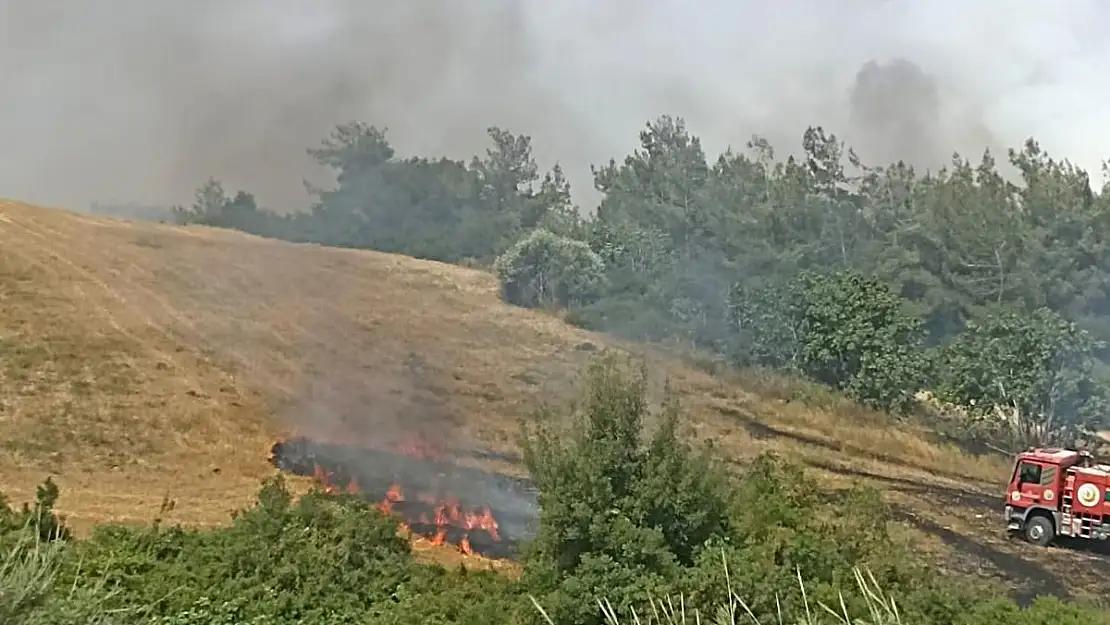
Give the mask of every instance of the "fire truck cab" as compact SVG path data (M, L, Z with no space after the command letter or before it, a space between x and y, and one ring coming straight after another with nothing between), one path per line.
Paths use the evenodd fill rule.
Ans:
M1047 448L1043 449L1031 449L1017 455L1007 492L1005 516L1009 531L1020 532L1027 541L1039 546L1046 546L1058 536L1103 540L1110 537L1110 465L1095 464L1090 453L1067 449Z

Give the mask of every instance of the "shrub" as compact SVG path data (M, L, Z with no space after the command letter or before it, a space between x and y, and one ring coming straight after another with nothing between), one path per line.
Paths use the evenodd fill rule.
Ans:
M61 564L61 544L56 542L40 543L30 534L24 534L21 539L0 556L0 619L2 623L16 625L29 622L28 617L35 609L45 602L51 591Z
M52 614L77 613L89 605L88 595L104 598L102 612L131 614L127 621L157 625L215 623L336 625L357 622L405 623L454 621L464 623L488 623L513 610L513 582L493 572L465 573L413 562L408 541L397 534L397 520L354 496L310 492L295 501L279 476L265 482L256 505L235 515L230 527L201 530L149 526L145 527L101 526L87 540L79 541L58 577L60 585L84 593L84 597L62 598L48 611Z
M733 292L730 303L732 326L738 335L734 342L734 360L743 365L760 365L799 372L810 379L829 385L874 408L904 412L913 404L915 392L920 389L924 371L921 349L923 338L921 323L904 309L902 300L881 281L850 272L827 274L805 272L785 284L750 290L738 285Z
M66 540L70 539L70 530L65 526L64 519L55 513L54 507L59 496L59 489L50 477L36 488L36 497L34 505L25 503L18 509L11 507L2 495L0 495L0 547L6 538L16 536L16 540L21 540L23 531L32 531L41 541Z
M724 474L716 468L707 450L697 454L677 436L678 411L676 403L669 401L653 433L645 439L645 423L651 416L648 405L646 373L628 376L611 353L593 361L588 369L582 408L567 432L551 428L552 414L541 415L543 422L533 427L525 423L522 444L526 464L540 490L541 516L537 536L525 558L525 584L543 593L543 601L560 622L601 622L593 599L605 592L622 606L629 605L642 591L657 589L695 561L698 550L712 538L728 534L729 506Z
M1030 316L1008 312L990 316L980 322L971 322L952 344L940 348L937 353L937 398L963 408L974 424L986 426L975 428L996 435L1010 433L1005 443L1016 448L1054 443L1074 444L1076 434L1087 427L1098 428L1106 426L1107 391L1104 383L1094 375L1095 352L1103 346L1079 327L1047 309L1040 309Z
M90 539L81 543L77 554L82 562L81 576L103 577L119 590L115 607L150 606L154 616L179 616L202 608L229 610L246 620L264 615L288 619L325 619L360 613L366 605L386 601L412 578L409 543L396 535L396 522L365 502L350 496L332 497L320 492L309 493L294 503L281 478L269 480L260 491L258 505L236 514L231 526L214 531L186 530L180 528L104 526L96 528Z
M607 598L596 601L608 625L619 625L624 622L648 625L681 625L708 622L718 625L732 625L749 622L758 624L762 622L748 603L733 589L729 579L728 565L725 561L723 568L725 599L705 612L710 619L703 620L703 611L689 603L684 595L659 599L651 595L646 596L647 609L629 609L626 614L615 609ZM849 612L843 594L838 603L831 606L821 601L813 602L808 600L805 585L799 574L797 581L799 591L803 599L803 614L795 621L801 625L821 625L827 623L837 623L841 625L901 625L902 620L896 600L885 594L873 576L864 573L857 568L854 572L858 592L865 609L858 612L869 616L868 620L861 619ZM534 606L548 625L557 625L540 603L534 597L530 597ZM783 615L780 611L778 623L784 625Z
M536 229L521 239L495 261L495 268L500 279L502 296L507 302L524 307L537 307L551 305L566 307L592 303L602 293L605 281L604 265L599 255L592 251L586 243L557 235L543 229Z

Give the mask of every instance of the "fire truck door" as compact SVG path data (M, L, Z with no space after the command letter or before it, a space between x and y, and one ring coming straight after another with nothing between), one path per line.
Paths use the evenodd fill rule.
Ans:
M1042 464L1024 459L1018 469L1016 489L1011 494L1011 504L1023 507L1041 504L1054 507L1059 494L1054 492L1057 466Z

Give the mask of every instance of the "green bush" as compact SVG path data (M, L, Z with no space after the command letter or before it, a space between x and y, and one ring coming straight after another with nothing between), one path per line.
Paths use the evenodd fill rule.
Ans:
M4 546L2 541L13 536L17 540L22 540L22 532L29 531L35 534L41 541L67 540L71 537L69 529L65 526L64 519L55 513L54 507L59 496L59 489L50 477L36 488L36 499L34 504L25 503L18 509L10 506L4 496L0 493L0 547Z
M15 625L29 622L29 615L45 602L50 594L62 561L61 544L56 542L41 543L28 533L24 533L2 556L0 563L0 622Z
M646 606L638 610L631 608L624 613L614 608L608 598L599 599L597 603L607 625L620 625L623 621L646 625L681 625L708 622L718 625L732 625L749 622L758 623L762 622L749 604L731 586L727 561L721 569L725 580L725 600L704 613L698 607L691 607L685 596L659 598L649 595L645 599ZM831 605L819 601L811 602L807 596L805 583L798 577L798 590L803 599L803 610L795 622L801 625L820 625L824 623L838 623L842 625L901 625L903 621L896 600L886 595L872 576L855 569L854 573L859 594L867 620L857 618L847 610L847 602L842 594L839 603ZM547 625L556 625L555 621L534 597L529 597ZM785 623L780 612L778 623Z
M111 608L140 609L158 623L240 622L255 623L348 623L374 615L403 622L409 617L397 611L454 613L474 623L505 607L493 602L463 602L461 598L484 590L499 598L510 582L492 574L454 574L413 562L408 542L397 535L397 521L366 502L349 495L332 496L315 490L294 502L279 476L261 489L257 505L236 515L230 527L214 530L185 530L178 528L109 526L98 528L88 540L80 543L71 562L80 562L81 570L69 570L70 579L102 579L118 591L110 601Z
M1107 425L1108 396L1105 382L1095 377L1095 353L1103 346L1075 324L1046 309L1040 309L1030 316L1006 312L989 316L980 322L971 322L952 344L939 348L936 355L936 397L965 409L974 424L982 424L992 437L1010 438L1006 442L1015 447L1060 443L1073 444L1078 433L1086 428L1101 428Z
M535 229L495 260L495 269L500 277L502 296L507 302L524 307L540 307L550 305L565 307L591 303L603 292L605 281L604 264L599 256L584 242L556 235L544 229Z
M626 606L646 589L660 589L693 563L700 548L713 538L727 535L729 526L729 505L726 479L706 450L696 454L677 436L678 407L671 401L660 416L649 413L645 371L629 378L610 354L590 364L581 410L567 432L549 425L555 415L541 413L538 425L525 424L522 444L525 462L540 491L541 517L537 535L525 559L525 585L542 593L544 604L561 622L601 622L593 601L602 592ZM660 422L651 435L645 438L645 422L655 416Z
M741 365L759 365L795 371L810 379L831 386L872 407L903 412L911 406L924 378L922 351L923 334L920 321L907 312L901 299L879 280L850 272L826 274L804 272L784 284L751 289L736 285L730 301L730 319L736 336L733 342L734 360Z
M546 411L524 425L523 447L526 464L540 488L541 517L537 536L526 554L523 585L556 623L602 623L597 601L604 596L617 612L626 613L642 602L645 596L680 591L689 608L708 613L731 601L732 593L747 598L747 608L762 620L781 613L799 618L805 613L799 580L812 590L810 598L834 606L852 589L852 567L866 567L880 584L894 592L908 593L907 615L936 617L941 624L976 598L972 590L954 589L887 533L888 513L875 489L857 487L833 498L796 464L771 455L759 456L730 481L709 448L695 450L678 435L680 408L669 398L660 414L649 410L646 373L629 374L611 354L592 362L585 381L585 393L568 426L558 428L558 414ZM867 596L844 598L852 615L868 612ZM732 577L723 578L722 555Z

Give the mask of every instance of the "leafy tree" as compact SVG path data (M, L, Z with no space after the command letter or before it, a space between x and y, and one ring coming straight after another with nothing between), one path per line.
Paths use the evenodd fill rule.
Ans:
M698 236L706 216L707 207L705 194L710 172L700 140L689 133L683 119L669 116L662 116L647 125L640 135L641 148L618 165L615 160L603 167L594 169L595 187L606 195L598 208L598 219L610 223L628 220L641 227L654 229L666 233L676 248L684 247L691 237Z
M587 223L572 200L570 185L560 165L556 164L551 171L545 174L533 204L533 209L522 216L522 226L526 228L542 228L559 235L574 239L584 240L586 236Z
M567 319L582 327L638 339L657 339L667 337L671 328L664 312L658 310L652 291L664 282L664 277L674 267L675 255L666 233L626 221L612 222L595 220L586 225L589 246L603 259L606 271L606 288L602 298L591 305L573 309Z
M901 300L881 281L850 272L827 274L805 272L781 287L766 287L753 292L739 286L734 289L731 305L731 316L739 336L734 344L737 359L742 363L793 369L812 379L842 390L863 402L884 409L905 410L912 404L914 393L921 387L923 372L919 349L922 339L920 322L906 311Z
M500 128L492 127L487 131L494 145L483 159L474 158L470 169L477 174L482 186L481 196L496 212L524 214L525 210L523 205L524 195L539 178L537 165L532 155L531 141L530 137L513 134ZM539 217L532 215L527 226L535 226Z
M797 311L802 342L799 356L800 368L808 377L846 391L851 396L878 407L904 409L908 406L921 381L917 350L921 344L920 323L905 311L899 298L881 281L854 273L840 273L830 276L806 272L797 280L791 293L792 308Z
M602 292L605 278L603 261L586 243L556 235L546 230L533 230L496 260L495 269L500 277L502 294L506 301L517 305L532 307L548 305L567 306L593 302Z
M341 246L367 248L456 263L467 259L490 262L532 228L548 227L566 236L582 236L583 225L570 198L570 186L558 165L541 180L528 137L493 127L488 132L493 146L482 159L475 157L468 163L446 159L398 158L383 129L359 122L341 124L315 148L308 150L310 156L335 173L336 187L328 189L309 187L316 199L310 211L282 216L258 208L249 193L228 198L217 181L210 180L198 190L195 206L174 212L180 222L235 228L262 235Z
M506 226L491 227L483 204L479 177L463 163L444 159L397 159L384 129L359 123L341 124L318 148L308 151L316 160L336 172L337 186L333 189L312 189L317 198L310 222L310 240L337 245L365 247L438 260L456 261L468 257L490 256L489 237L499 237Z
M1105 385L1094 377L1094 354L1101 345L1079 326L1042 307L1029 317L1008 310L971 324L953 343L940 349L937 396L962 408L977 419L1015 432L1018 444L1060 442L1073 443L1079 429L1106 424L1107 395Z
M221 182L210 177L196 192L194 204L187 208L175 206L172 210L175 220L181 224L189 224L193 223L225 228L232 228L258 234L267 234L267 215L260 212L253 195L242 191L237 192L233 197L226 194Z

